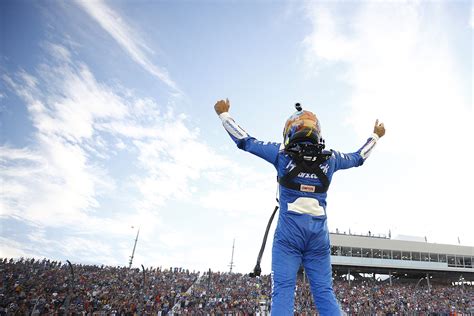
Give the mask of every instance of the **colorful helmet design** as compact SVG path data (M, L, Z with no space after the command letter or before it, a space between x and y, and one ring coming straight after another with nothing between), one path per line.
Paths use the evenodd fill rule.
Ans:
M310 142L315 144L319 144L321 140L321 130L319 122L315 114L309 111L302 110L296 112L287 120L283 131L284 145L286 148L290 143L303 142Z

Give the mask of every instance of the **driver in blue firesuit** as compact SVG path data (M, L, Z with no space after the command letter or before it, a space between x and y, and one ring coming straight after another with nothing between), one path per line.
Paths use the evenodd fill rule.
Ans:
M294 307L294 300L297 272L302 263L309 280L316 307L321 315L340 315L341 311L332 287L332 271L330 259L330 244L326 213L326 192L335 171L361 166L368 157L379 139L385 134L384 125L376 120L373 133L358 151L351 153L343 153L333 150L325 151L319 121L312 112L304 110L297 103L297 111L286 122L283 133L283 143L262 142L247 134L234 120L229 113L230 103L228 99L218 101L214 107L226 130L238 148L251 153L269 162L276 168L279 184L279 199L280 209L278 221L274 236L272 252L272 291L271 314L276 316L293 315Z

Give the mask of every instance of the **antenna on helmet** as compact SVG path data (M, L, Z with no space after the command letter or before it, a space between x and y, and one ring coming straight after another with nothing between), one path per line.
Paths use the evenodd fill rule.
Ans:
M298 111L302 111L302 105L301 107L300 103L296 103L295 106L296 110Z

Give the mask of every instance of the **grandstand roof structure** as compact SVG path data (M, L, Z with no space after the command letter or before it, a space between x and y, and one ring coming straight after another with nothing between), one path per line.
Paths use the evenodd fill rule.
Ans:
M400 240L370 235L350 235L335 233L330 233L331 245L331 260L334 272L350 270L367 273L380 273L409 274L415 276L428 273L442 278L456 280L461 277L466 280L474 281L474 247L467 246L431 243L416 241Z

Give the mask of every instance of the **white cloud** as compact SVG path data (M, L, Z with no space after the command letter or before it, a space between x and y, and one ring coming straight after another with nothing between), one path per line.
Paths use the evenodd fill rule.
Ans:
M447 226L456 227L465 233L470 230L469 224L462 223L467 210L473 207L468 190L473 168L466 161L474 154L471 136L473 132L472 94L466 92L462 75L463 61L457 59L455 43L450 38L451 26L432 22L445 20L442 4L420 3L389 3L365 2L347 16L337 16L331 11L338 5L315 5L311 7L309 16L313 24L313 31L304 41L313 63L340 62L348 66L343 76L352 89L348 103L349 109L346 122L355 130L360 139L366 137L367 129L377 117L386 123L387 133L376 149L385 153L369 159L385 159L396 164L397 170L402 169L404 174L385 172L383 180L385 193L378 189L385 199L374 197L380 206L368 202L374 209L369 209L364 213L367 217L378 208L383 208L386 214L393 214L393 224L415 233L421 222L427 222L423 229L430 230L441 240L446 237L436 232Z
M275 176L270 167L267 172L262 172L256 173L253 169L235 166L230 166L228 169L220 170L213 175L217 181L216 189L202 195L199 200L199 203L206 208L224 211L229 215L235 217L249 217L255 216L255 212L262 212L262 214L269 211L275 204L276 190L276 183L274 179ZM229 177L229 175L239 175L239 177ZM226 181L218 181L223 178Z
M32 249L28 245L12 240L8 238L0 237L1 249L0 247L1 253L1 257L4 258L18 258L22 257L27 258L37 258L36 256L32 255Z
M49 49L50 53L54 56L59 59L67 62L71 62L72 60L70 51L63 46L58 44L50 43L49 42L46 46L47 49Z
M169 241L178 240L179 249L185 253L194 246L189 241L190 232L181 232L178 223L164 222L165 213L173 209L176 202L217 210L222 214L244 213L253 219L266 216L267 206L261 203L263 197L255 192L264 190L270 196L269 201L273 201L273 193L267 185L261 186L264 176L254 170L236 167L232 161L216 152L200 139L199 131L185 115L159 105L152 99L138 98L130 94L121 97L113 88L98 81L85 64L72 60L67 48L54 44L46 45L50 59L48 64L39 65L37 73L19 72L15 74L5 74L2 78L9 88L24 101L35 130L32 136L35 144L22 148L5 145L0 146L0 174L3 184L0 200L3 219L12 218L33 225L29 248L23 243L18 243L19 253L35 256L42 255L57 258L71 258L88 257L91 261L111 264L123 260L115 254L129 253L128 245L125 241L134 237L130 229L131 224L141 227L141 249L151 249L159 245L166 248ZM112 173L107 166L115 164L117 148L126 152L129 168ZM59 230L64 229L61 244L44 232L48 229ZM169 264L179 264L180 253L168 247ZM247 199L236 198L235 188L248 194ZM107 240L113 240L113 244L127 249L112 249ZM155 255L142 255L146 263L151 261ZM119 209L104 202L104 198L112 201ZM222 177L233 180L222 186ZM251 215L252 211L260 211L262 215ZM219 206L225 201L228 207ZM187 256L183 256L185 262L189 263ZM243 185L250 180L253 184Z
M79 63L77 67L62 57L68 56L67 49L51 44L53 56L59 59L54 67L42 65L38 78L21 70L16 77L2 76L5 81L27 104L31 120L36 128L36 148L17 149L2 147L2 164L6 167L2 170L6 191L5 201L13 201L5 210L6 214L23 216L27 219L49 225L61 225L65 223L81 222L87 218L87 213L99 205L96 198L99 191L113 189L114 183L105 171L92 163L86 148L95 146L94 125L101 121L123 118L127 110L126 105L112 92L98 83L85 65ZM27 178L23 173L31 173ZM62 54L54 54L59 50Z
M119 263L117 259L112 256L113 252L114 245L109 243L105 243L102 241L97 239L93 239L76 237L67 237L56 245L64 257L68 257L89 258L85 260L89 260L91 258L98 263L109 265L115 265Z
M158 78L173 89L178 90L177 86L171 79L167 71L155 65L147 56L146 51L150 51L150 50L143 41L141 41L137 33L133 30L130 27L119 14L106 5L103 1L90 1L78 0L77 3L107 32L114 38L117 42L130 56L133 60L154 76Z
M471 9L470 21L469 22L471 28L474 28L474 6L472 6Z
M314 25L315 32L305 38L303 42L307 47L307 59L313 67L316 63L316 58L331 61L345 61L348 59L354 48L354 43L339 32L337 22L329 9L321 6L310 6L308 14Z

